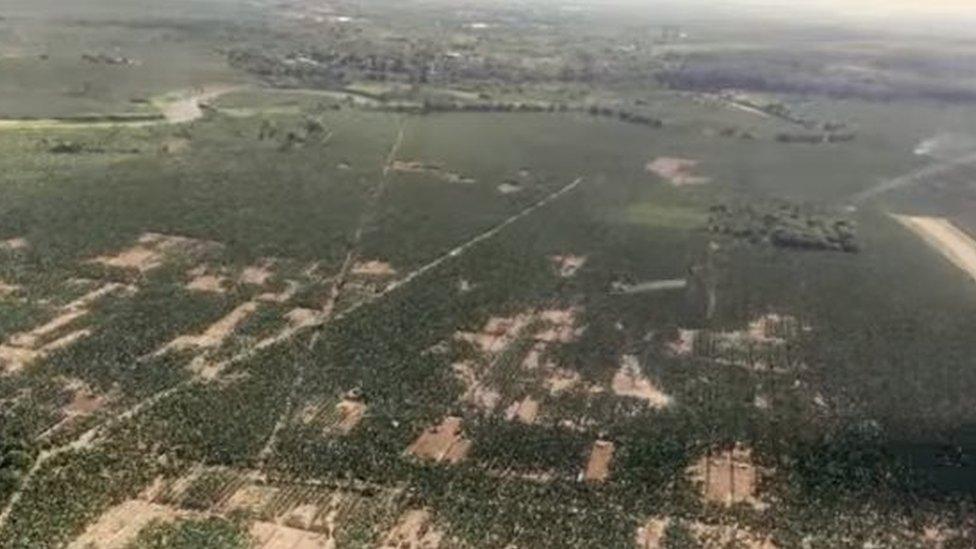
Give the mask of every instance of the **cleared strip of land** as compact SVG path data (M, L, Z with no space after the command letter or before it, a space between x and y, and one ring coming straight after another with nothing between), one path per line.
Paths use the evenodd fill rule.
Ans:
M953 264L968 274L976 282L976 241L945 218L913 216L893 215L895 219L922 238L928 244L937 250Z

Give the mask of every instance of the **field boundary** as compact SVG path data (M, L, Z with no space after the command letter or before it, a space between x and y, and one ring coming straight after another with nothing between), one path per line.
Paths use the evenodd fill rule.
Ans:
M917 235L927 244L936 250L955 266L962 270L972 279L976 282L976 241L969 235L957 227L949 219L938 217L910 216L891 214L897 221Z

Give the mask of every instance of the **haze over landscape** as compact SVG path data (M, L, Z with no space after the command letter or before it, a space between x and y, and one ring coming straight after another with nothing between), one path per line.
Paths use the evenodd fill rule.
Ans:
M976 548L976 49L976 6L960 0L659 0L3 0L0 4L0 549L25 548L635 548Z

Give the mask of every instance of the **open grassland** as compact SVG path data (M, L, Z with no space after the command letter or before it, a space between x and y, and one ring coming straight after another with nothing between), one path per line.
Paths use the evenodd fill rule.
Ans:
M0 132L0 301L2 436L23 446L9 464L14 480L1 487L0 539L5 547L185 539L269 547L308 546L646 547L692 539L709 548L735 543L766 547L922 544L925 534L962 542L970 525L962 495L931 492L932 481L959 486L966 474L948 476L936 457L946 438L970 444L957 427L969 417L976 380L966 363L973 310L973 286L940 266L888 216L868 206L855 214L865 251L856 255L774 249L709 235L702 224L714 202L787 197L827 202L838 193L795 166L827 164L849 176L850 195L876 182L870 147L796 147L760 140L719 148L692 123L656 130L576 113L392 115L247 89L226 95L200 119L180 125ZM660 157L690 158L709 183L677 187L645 166ZM59 139L83 141L79 154L53 154L49 144Z

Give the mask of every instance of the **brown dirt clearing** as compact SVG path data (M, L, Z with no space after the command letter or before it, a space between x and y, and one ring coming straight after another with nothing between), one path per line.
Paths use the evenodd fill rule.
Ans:
M461 433L462 421L460 417L448 416L439 425L428 428L407 448L406 452L411 455L436 462L458 463L466 457L471 445L470 441L464 438Z
M424 509L407 511L387 534L379 549L434 549L439 548L444 535L432 523L430 512Z
M515 402L506 409L505 416L509 421L513 421L517 420L525 424L534 424L538 415L540 403L531 397L525 397L523 400Z
M554 255L549 258L555 267L559 276L563 278L572 278L582 268L588 257L573 255Z
M361 262L356 263L351 269L350 273L357 276L378 277L389 277L396 276L397 272L389 263L376 260Z
M614 455L615 447L614 442L603 440L598 440L593 445L591 449L585 471L582 476L583 480L590 482L604 482L609 478L610 472L610 466Z
M698 166L699 161L688 159L672 157L659 157L654 160L646 164L645 169L649 172L654 174L668 181L674 186L693 185L705 184L711 182L710 178L692 175L694 168Z
M29 247L29 243L24 237L15 237L0 241L0 250L9 251L19 251L27 249Z
M227 338L236 330L238 326L250 317L258 309L258 304L252 301L243 303L226 315L207 328L200 335L182 335L165 345L158 353L164 353L170 350L181 350L189 348L199 348L210 349L220 347Z
M757 497L757 492L760 470L753 460L751 449L738 445L737 446L704 456L687 470L693 481L701 485L702 496L706 501L729 506L739 503L745 503L759 510L765 506Z
M672 398L661 391L646 377L642 374L638 358L633 355L624 355L621 360L620 368L615 375L612 381L612 389L616 395L641 399L647 402L652 408L664 408L671 404Z
M131 543L142 529L154 520L173 521L180 517L183 513L170 507L134 499L126 501L107 510L76 539L68 545L69 549L121 549Z
M220 244L213 242L178 236L150 232L142 234L136 244L114 255L105 255L94 258L90 262L100 264L105 266L127 270L134 270L140 273L145 273L160 267L168 256L182 254L194 256L219 248Z

